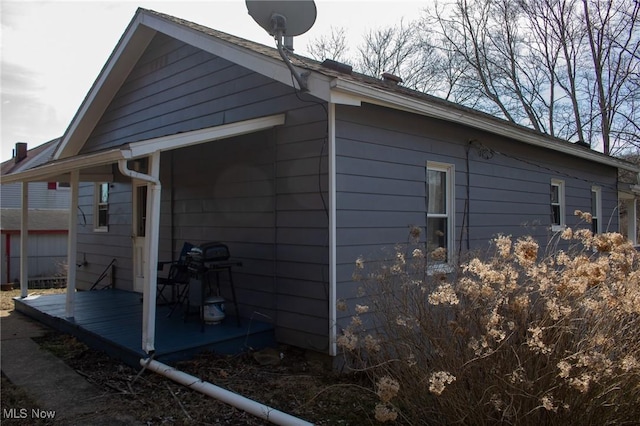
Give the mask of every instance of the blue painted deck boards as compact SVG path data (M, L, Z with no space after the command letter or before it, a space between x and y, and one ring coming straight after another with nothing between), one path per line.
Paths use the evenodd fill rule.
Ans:
M66 294L31 296L24 299L16 298L15 303L16 310L36 319L55 329L71 334L95 349L101 350L130 364L137 366L140 358L148 356L142 349L142 309L141 294L119 290L91 291L77 292L75 296L75 318L69 319L65 318ZM169 317L169 306L157 306L155 345L155 359L165 362L171 362L187 359L205 350L228 354L240 353L250 348L257 349L275 344L273 326L267 323L243 318L239 327L235 318L227 316L220 325L204 325L204 330L197 315L193 315L185 321L182 312L178 309Z

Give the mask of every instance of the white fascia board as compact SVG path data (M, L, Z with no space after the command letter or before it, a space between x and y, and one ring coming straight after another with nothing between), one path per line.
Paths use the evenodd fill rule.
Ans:
M156 32L151 29L141 25L143 15L139 14L130 24L106 63L74 117L65 134L55 154L54 159L68 158L77 154L93 130L96 124L123 83L152 39Z
M130 143L128 149L124 155L128 158L137 158L149 155L157 151L166 151L226 138L257 132L281 125L285 124L285 114L274 115L221 125L193 131L160 137L139 142Z
M119 149L113 149L97 153L78 156L60 160L31 169L16 173L4 175L2 178L2 183L43 181L47 181L68 173L74 170L80 170L84 168L93 167L113 163L123 158L123 152Z
M331 92L331 96L330 101L332 104L336 104L354 106L361 106L362 100L362 96L356 96L352 94L333 89Z
M513 139L518 141L585 159L610 166L635 172L640 172L640 167L612 157L607 157L594 151L588 151L576 148L570 145L560 144L542 135L537 135L521 130L507 123L501 123L496 121L484 119L473 114L420 100L368 86L352 82L336 79L332 84L335 91L340 91L353 95L360 96L364 102L401 110L457 123Z
M291 73L285 63L281 60L269 57L241 46L220 39L192 28L167 21L155 15L143 14L141 17L143 25L212 54L284 84L290 86L294 85ZM331 78L318 73L311 72L308 77L308 93L328 102L330 98L330 86Z

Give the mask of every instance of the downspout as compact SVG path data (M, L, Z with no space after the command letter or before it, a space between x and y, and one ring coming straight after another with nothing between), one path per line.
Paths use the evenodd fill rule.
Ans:
M150 163L150 175L131 170L127 166L127 157L118 161L119 170L122 174L131 178L147 182L149 189L147 197L147 218L145 230L145 252L143 257L147 259L146 269L144 278L143 303L142 348L146 353L152 354L155 350L156 290L158 254L157 250L159 238L158 234L160 214L160 207L161 185L159 178L160 151L156 151L151 154Z
M67 318L74 318L75 314L75 298L77 262L77 221L79 178L79 170L75 169L70 175L71 199L70 213L68 222L67 253L67 282L65 314Z
M328 159L329 199L329 356L337 356L337 314L336 253L336 160L335 107L335 103L328 103Z
M240 409L260 418L279 425L304 426L313 424L301 419L267 406L255 401L217 386L169 366L149 358L150 359L140 359L140 365L187 387Z

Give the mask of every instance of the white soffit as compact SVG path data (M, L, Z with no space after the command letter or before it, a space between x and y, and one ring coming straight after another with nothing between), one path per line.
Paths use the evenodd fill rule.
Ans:
M265 130L285 123L285 113L226 124L208 128L165 136L129 144L127 151L126 158L135 158L147 156L156 151L166 151L176 149L207 142L233 137Z

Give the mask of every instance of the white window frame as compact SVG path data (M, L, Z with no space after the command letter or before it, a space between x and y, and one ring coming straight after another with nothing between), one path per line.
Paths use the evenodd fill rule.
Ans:
M49 185L49 183L54 183L56 184L56 188L55 189L51 188L48 188L48 190L65 191L70 191L70 184L67 182L47 182L47 188Z
M550 193L550 206L551 210L550 215L552 221L553 219L553 207L558 206L559 208L559 215L560 223L551 223L551 231L556 232L564 230L566 226L566 213L565 190L565 184L564 180L556 179L552 179L551 182L550 187L558 187L558 202L554 203L551 197L551 190Z
M106 184L108 193L110 186L108 182L96 182L94 188L94 232L108 232L108 215L109 205L108 194L107 197L107 201L102 203L101 196L101 187ZM100 210L104 208L107 212L107 223L102 225L99 224Z
M601 187L597 186L591 186L591 210L593 210L594 198L595 196L595 211L591 211L592 218L596 220L595 227L592 221L592 231L597 234L602 233L602 192Z
M446 201L445 206L446 210L445 214L430 214L428 210L428 202L425 211L427 223L429 218L435 218L442 217L447 219L447 236L446 240L447 260L444 262L430 265L430 269L435 270L440 270L444 267L446 268L453 264L455 249L454 245L455 243L454 235L455 231L455 168L453 164L428 161L427 165L425 178L427 183L426 187L427 195L429 190L428 171L435 171L444 172L446 181L445 186L446 196ZM426 228L428 229L428 224Z

